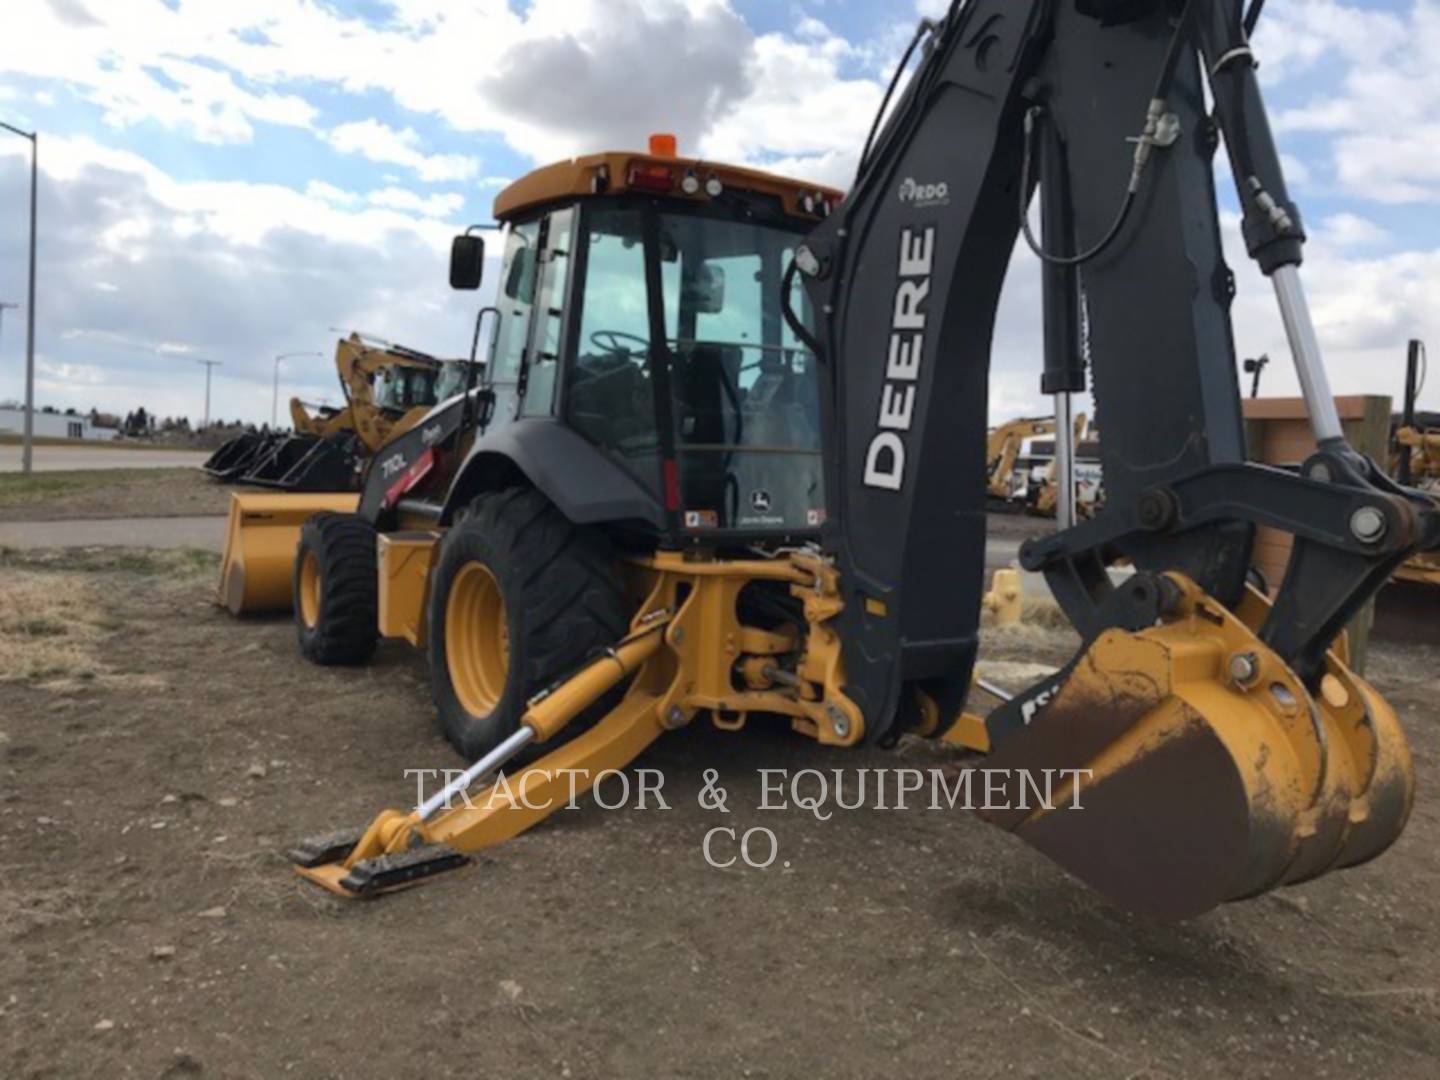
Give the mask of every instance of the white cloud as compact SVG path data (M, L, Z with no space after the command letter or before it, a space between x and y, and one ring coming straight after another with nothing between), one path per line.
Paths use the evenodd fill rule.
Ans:
M1344 191L1361 199L1390 204L1425 202L1440 196L1440 157L1434 150L1440 143L1440 71L1433 60L1440 51L1440 4L1435 0L1416 0L1404 16L1323 0L1309 5L1273 5L1274 16L1266 15L1256 49L1267 62L1277 58L1281 75L1317 65L1323 56L1328 65L1325 91L1312 94L1304 104L1278 112L1274 127L1281 135L1298 132L1328 135L1335 177Z
M192 362L196 355L224 361L215 374L215 415L269 419L271 358L282 351L332 348L331 325L382 330L388 338L441 354L460 355L477 299L445 287L446 252L453 229L431 215L454 205L445 195L412 208L383 193L359 202L320 184L303 191L275 184L178 180L142 158L83 139L50 138L41 159L40 323L37 330L39 400L45 404L126 411L141 403L162 413L199 415L204 378ZM0 206L22 205L29 182L25 148L0 143ZM287 372L283 391L313 398L337 393L328 360ZM0 293L24 279L24 230L0 230ZM0 362L0 398L18 393L15 364ZM17 312L6 312L5 353L16 348Z
M209 54L186 29L179 13L137 0L108 0L104 6L79 0L34 0L6 13L6 33L0 36L0 72L64 82L100 108L106 123L119 128L146 121L183 131L200 141L212 143L247 142L254 136L253 121L308 128L314 117L314 108L296 95L243 87L234 73L209 64ZM42 90L34 99L43 104L48 91Z
M1385 230L1366 218L1349 212L1341 212L1326 218L1321 224L1321 234L1324 241L1338 248L1346 248L1372 246L1383 243L1390 239L1390 234Z
M454 193L438 193L423 197L402 188L390 187L373 191L366 196L366 201L371 205L415 213L426 217L445 218L458 212L464 206L464 196Z
M339 152L358 154L372 161L399 165L414 171L422 181L435 182L466 180L477 175L479 166L475 159L460 155L445 154L427 155L420 150L421 138L412 128L396 130L372 118L339 125L327 133L326 138Z

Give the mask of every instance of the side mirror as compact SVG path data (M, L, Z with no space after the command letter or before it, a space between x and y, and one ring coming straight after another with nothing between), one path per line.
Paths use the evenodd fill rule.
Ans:
M455 237L452 243L449 277L452 289L471 291L478 289L483 277L484 259L484 237L469 234Z

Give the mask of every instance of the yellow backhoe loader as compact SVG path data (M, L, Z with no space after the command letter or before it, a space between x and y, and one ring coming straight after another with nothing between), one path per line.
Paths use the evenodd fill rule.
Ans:
M1118 903L1156 918L1177 919L1376 857L1400 835L1414 799L1410 755L1394 711L1335 647L1343 626L1408 556L1440 545L1440 505L1394 483L1344 441L1297 271L1305 238L1265 118L1240 1L967 0L917 34L918 68L865 147L850 194L676 154L673 139L655 138L649 153L597 153L538 170L496 198L505 249L496 304L477 319L474 355L490 359L483 377L373 456L354 508L300 496L236 496L220 591L236 612L292 605L301 651L319 664L363 664L383 635L426 650L440 725L473 766L419 807L299 844L292 855L302 875L342 896L374 896L462 866L473 852L518 835L670 730L706 718L730 732L776 720L827 746L892 745L903 734L944 738L1040 782L1056 771L1076 780L1053 805L1009 804L983 813ZM1092 519L1026 543L1020 561L1045 579L1084 643L1063 670L981 717L967 711L978 645L985 542L987 382L994 311L1019 235L1043 263L1046 342L1042 387L1062 417L1090 380L1101 415L1107 506ZM1248 250L1275 283L1320 449L1297 473L1246 463L1209 133L1222 135L1237 179ZM1256 526L1293 533L1291 567L1272 603L1246 585ZM452 247L451 286L478 287L485 242L471 230ZM1136 572L1117 584L1107 568L1122 559ZM1038 191L1040 235L1028 214Z
M463 374L458 372L457 362L443 360L354 331L336 344L335 369L346 404L342 409L312 405L294 397L290 402L291 433L246 433L224 444L201 467L216 480L288 491L352 491L358 488L362 463L389 440L415 424Z

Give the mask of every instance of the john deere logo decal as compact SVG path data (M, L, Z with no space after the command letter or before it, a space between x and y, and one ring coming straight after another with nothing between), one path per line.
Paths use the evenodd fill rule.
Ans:
M761 490L757 490L751 493L750 500L751 508L758 513L766 513L771 510L772 502L771 494L766 491Z

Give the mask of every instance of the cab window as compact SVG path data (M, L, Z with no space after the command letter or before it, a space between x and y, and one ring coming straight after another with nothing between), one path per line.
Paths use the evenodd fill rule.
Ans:
M659 489L659 449L652 389L650 333L643 218L640 209L597 207L587 210L582 235L584 275L581 320L567 399L568 420L574 429L621 460L633 474L653 489Z
M536 288L536 277L539 266L538 251L540 224L536 221L513 226L507 236L503 275L496 304L501 316L490 377L494 383L512 384L517 381L525 351Z
M574 210L567 208L552 213L548 219L539 270L538 310L534 313L533 346L530 352L521 412L523 416L547 416L553 412L566 320L566 291L570 275Z

